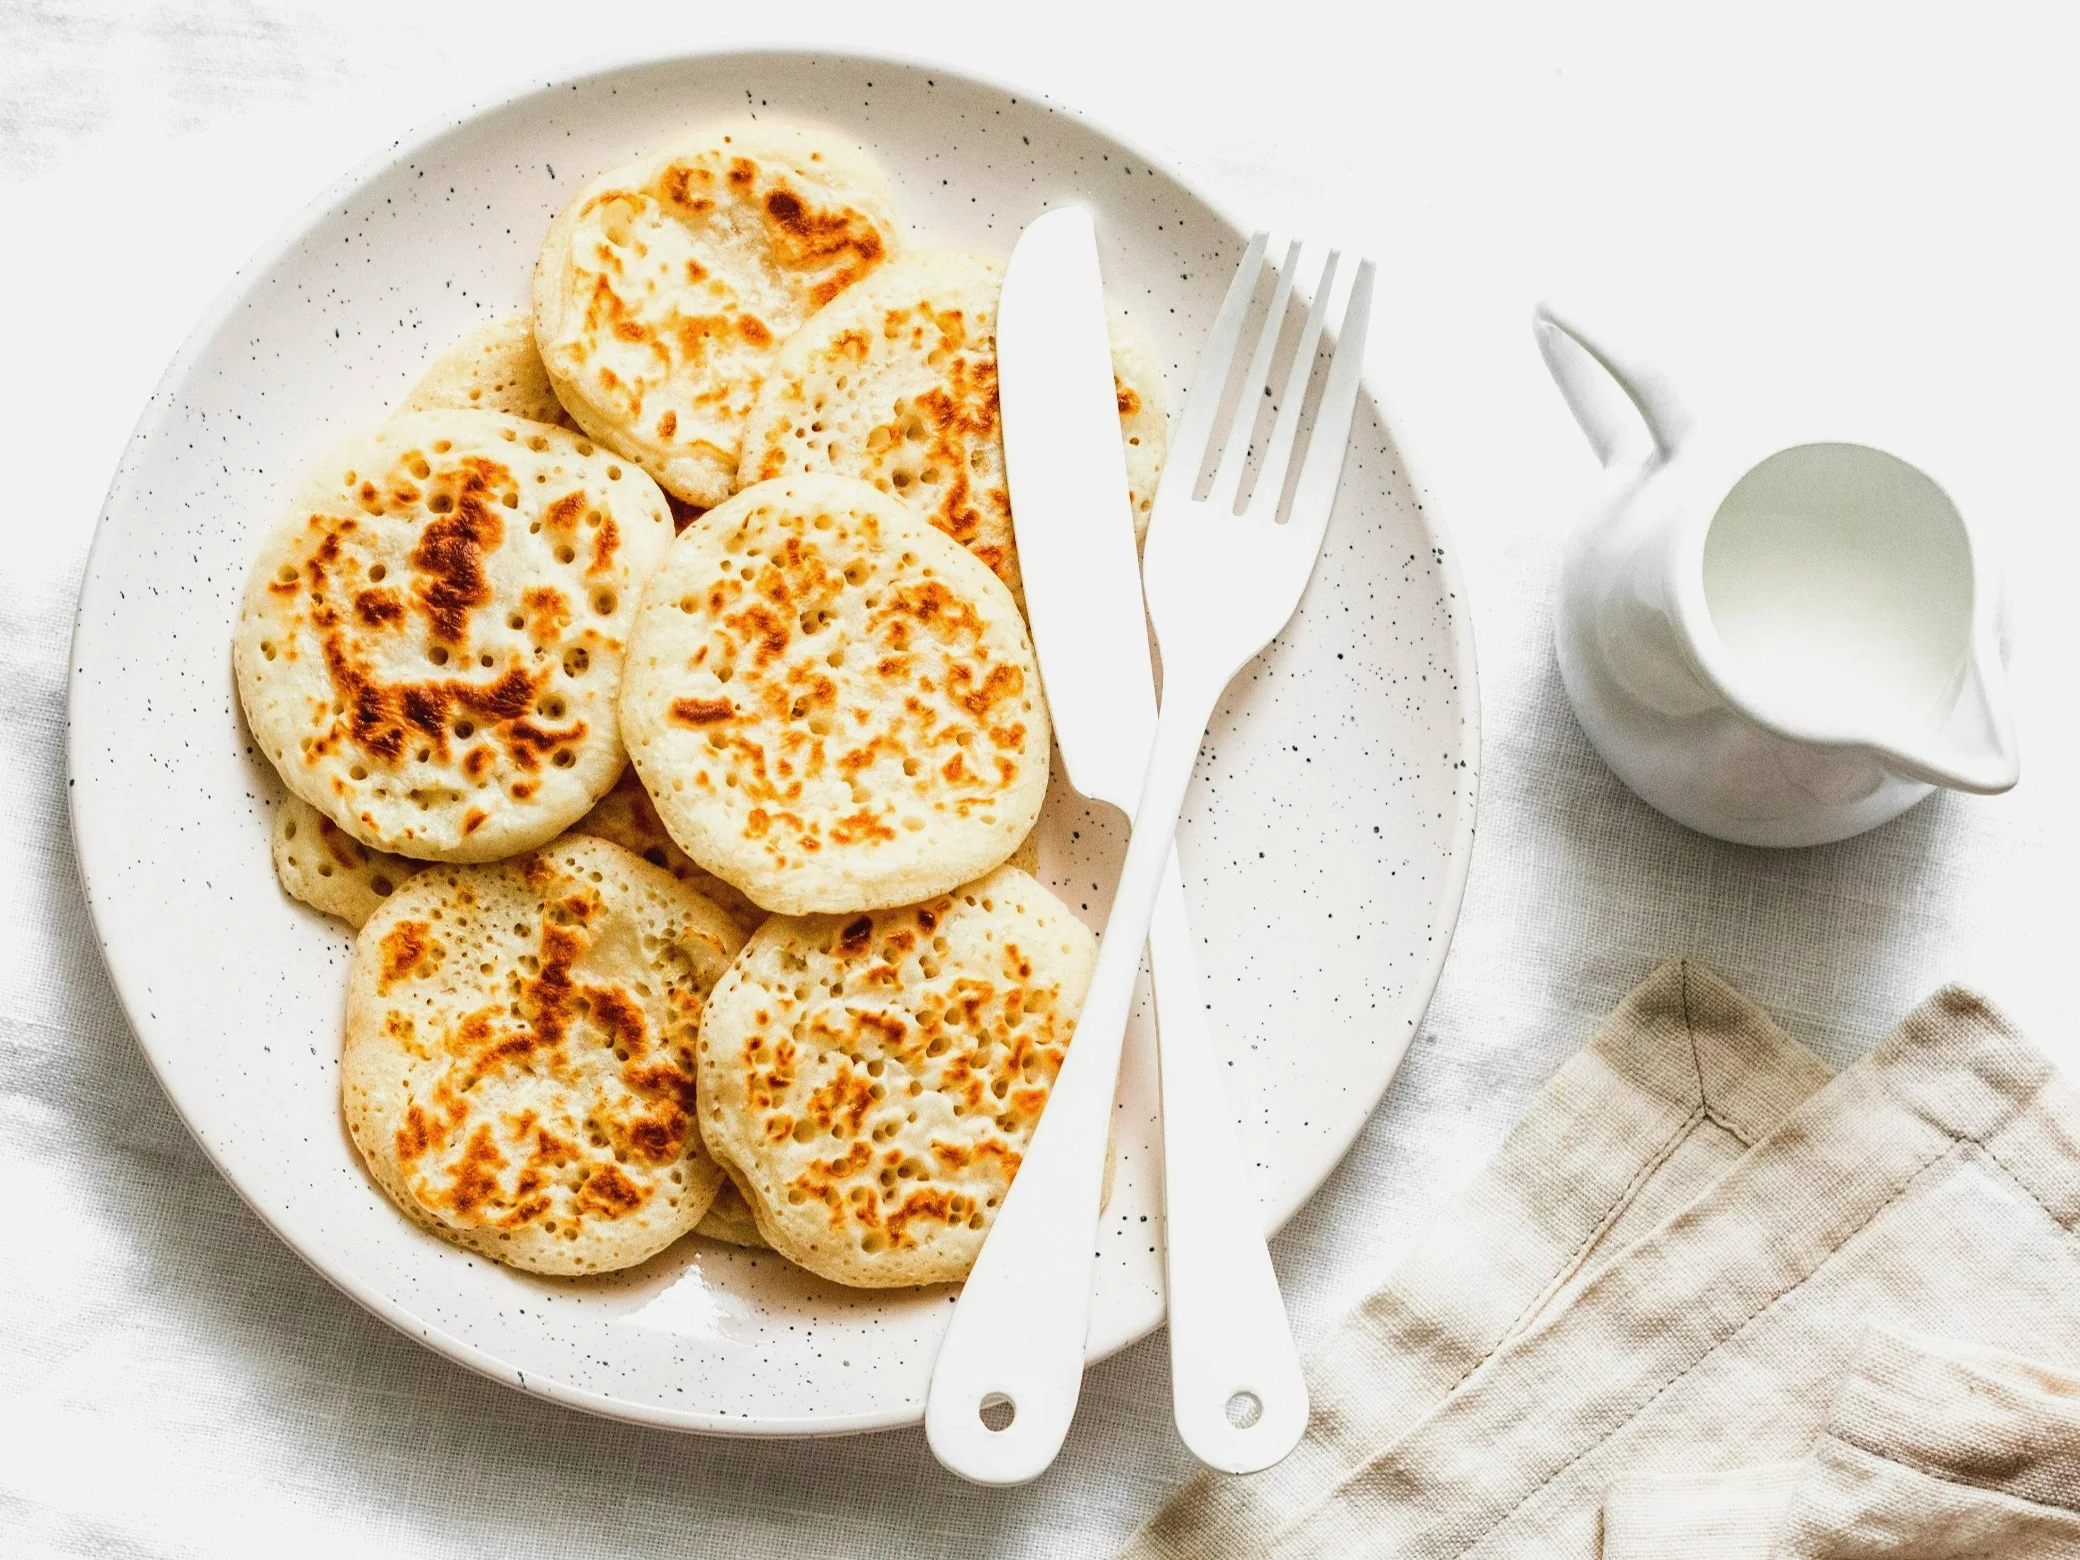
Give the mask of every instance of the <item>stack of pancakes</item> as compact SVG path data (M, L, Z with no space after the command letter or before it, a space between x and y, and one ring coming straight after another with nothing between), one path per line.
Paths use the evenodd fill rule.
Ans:
M289 788L275 820L274 862L287 892L355 927L342 1076L345 1119L374 1179L411 1218L459 1245L534 1272L588 1274L640 1263L690 1231L779 1253L838 1283L879 1286L958 1280L972 1264L1061 1065L1096 952L1092 934L1028 870L1051 754L1047 713L1022 612L997 409L993 314L1002 271L988 258L906 249L887 181L864 151L822 134L760 123L697 133L592 183L551 223L535 272L532 316L488 322L439 355L393 417L321 460L255 562L234 644L238 688L252 733ZM1157 375L1125 329L1114 334L1122 434L1140 513L1153 491L1166 432Z

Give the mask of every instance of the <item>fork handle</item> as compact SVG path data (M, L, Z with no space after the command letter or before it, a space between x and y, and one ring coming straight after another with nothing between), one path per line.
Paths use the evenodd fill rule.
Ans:
M1204 730L1226 680L1207 689L1178 676L1166 685L1127 852L1092 975L1067 1054L1012 1184L955 1306L929 1385L925 1419L928 1443L944 1467L979 1484L1026 1483L1049 1467L1065 1439L1079 1395L1086 1348L1106 1145L1126 1023L1159 889ZM993 1430L982 1415L1002 1398L1012 1405L1009 1425Z
M1164 1163L1165 1265L1174 1416L1179 1435L1194 1457L1223 1473L1251 1473L1270 1467L1291 1452L1306 1428L1309 1411L1307 1387L1266 1242L1261 1210L1248 1174L1201 994L1177 857L1173 849L1160 884L1149 939L1157 1017Z

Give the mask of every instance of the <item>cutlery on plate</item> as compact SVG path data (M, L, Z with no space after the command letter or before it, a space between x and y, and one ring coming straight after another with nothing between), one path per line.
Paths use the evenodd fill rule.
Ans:
M1207 341L1155 499L1140 590L1162 654L1165 690L1152 730L1122 734L1125 716L1115 716L1109 740L1127 750L1097 759L1095 784L1133 801L1133 830L1088 993L1066 1059L990 1235L956 1303L926 1401L927 1438L942 1464L977 1483L1012 1485L1038 1476L1058 1454L1080 1394L1110 1112L1142 948L1175 873L1171 843L1205 728L1227 683L1288 622L1310 577L1338 486L1359 386L1374 266L1358 264L1288 504L1283 503L1340 262L1330 253L1280 389L1270 379L1301 250L1291 246L1236 397L1226 395L1264 268L1267 236L1252 238ZM1184 1324L1194 1372L1210 1357L1216 1368L1185 1381L1177 1365L1177 1281L1171 1281L1173 1356L1180 1431L1222 1457L1239 1444L1291 1445L1305 1427L1306 1389L1266 1352L1249 1359L1237 1342L1232 1362L1271 1374L1239 1376L1202 1329L1222 1327L1217 1298ZM1019 391L1007 405L1007 457L1015 490L1044 512L1094 511L1078 520L1098 552L1064 587L1048 569L1077 567L1068 551L1040 542L1038 597L1028 569L1028 602L1070 600L1080 634L1098 620L1135 622L1140 612L1102 508L1123 473L1089 490L1056 472L1063 497L1051 500L1032 458L1017 465ZM1120 460L1113 399L1076 391L1096 379L1103 332L1093 253L1078 285L1096 326L1057 322L1080 345L1058 349L1070 379L1052 416L1080 419L1075 449L1095 449L1101 404L1114 464ZM1064 763L1093 764L1069 751L1087 729L1078 707L1105 676L1132 683L1132 668L1078 660L1061 631L1039 627L1053 606L1035 611L1036 638L1058 646L1042 677L1062 676L1076 736L1063 738ZM1173 1119L1234 1136L1219 1090L1193 1087L1203 1068L1173 1067L1167 1041L1162 1054L1166 1160L1181 1169L1169 1140ZM1157 946L1158 1018L1186 1011L1186 1057L1209 1055L1196 992L1181 992L1165 1007L1162 969L1191 971L1166 933ZM1235 1273L1185 1274L1185 1288L1217 1297L1224 1281L1241 1297L1235 1317L1251 1338L1270 1334L1248 1260ZM1191 1197L1169 1239L1192 1262L1216 1240ZM1028 345L1016 254L1005 286L1014 376ZM1078 265L1072 218L1042 232L1049 263ZM1243 499L1260 405L1276 390L1277 412ZM1210 1399L1239 1432L1237 1438L1213 1435L1201 1410ZM1196 497L1198 478L1219 437L1220 457L1206 497ZM1219 1147L1191 1136L1185 1147L1215 1164ZM1020 519L1014 503L1022 561L1037 514ZM1132 711L1138 696L1130 686L1115 707ZM1006 340L1007 312L1000 306L999 351ZM1268 1297L1284 1330L1274 1279Z
M997 355L1006 458L1029 616L1062 765L1079 793L1131 813L1139 794L1157 710L1095 232L1088 209L1067 206L1029 226L1010 259L997 316ZM1288 1454L1308 1420L1306 1388L1219 1067L1199 985L1177 855L1164 868L1149 937L1158 1028L1164 1159L1165 1252L1174 1413L1180 1436L1199 1459L1225 1472L1254 1472Z

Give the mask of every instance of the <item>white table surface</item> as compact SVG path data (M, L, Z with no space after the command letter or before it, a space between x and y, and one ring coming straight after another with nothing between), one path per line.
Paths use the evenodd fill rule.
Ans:
M1746 4L1705 21L1694 7L1278 6L1247 30L1167 26L1155 6L1056 0L992 22L993 7L795 5L718 22L715 5L123 4L115 0L12 0L0 6L0 454L6 474L0 616L0 1182L13 1209L0 1268L0 1550L27 1555L1107 1555L1188 1468L1170 1426L1160 1337L1095 1369L1063 1460L1034 1487L987 1494L939 1472L917 1432L793 1446L685 1438L587 1418L505 1390L425 1352L357 1309L273 1240L194 1148L142 1062L103 972L77 887L64 803L65 640L99 498L142 400L197 311L236 265L326 182L402 128L601 53L777 38L918 52L1075 104L1176 162L1239 214L1361 240L1384 261L1371 371L1425 500L1449 527L1473 595L1485 718L1480 846L1444 987L1390 1098L1345 1164L1274 1246L1299 1327L1315 1338L1392 1263L1493 1148L1531 1090L1656 959L1688 951L1716 966L1838 1066L1945 979L1976 983L2061 1057L2076 1049L2064 999L2076 951L2073 680L2080 658L2080 530L2069 456L2080 421L2075 36L2058 9ZM1871 836L1833 848L1776 854L1715 844L1659 819L1604 771L1573 723L1551 664L1547 598L1558 542L1594 472L1530 345L1530 304L1554 289L1662 360L1706 407L1762 394L1884 418L1899 450L1956 450L1990 473L2014 586L2025 782L2005 799L1939 797Z

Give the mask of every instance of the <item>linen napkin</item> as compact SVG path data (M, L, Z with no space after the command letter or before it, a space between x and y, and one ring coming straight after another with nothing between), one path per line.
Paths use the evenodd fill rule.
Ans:
M1784 1527L1790 1503L1806 1465L1798 1460L1741 1469L1622 1479L1607 1493L1603 1514L1602 1560L1768 1560Z
M1502 1346L1560 1307L1604 1261L1692 1200L1830 1076L1826 1067L1704 967L1678 959L1656 969L1546 1083L1495 1157L1384 1288L1363 1301L1308 1366L1312 1411L1308 1436L1281 1465L1246 1480L1202 1472L1173 1497L1122 1552L1133 1560L1170 1560L1267 1552L1283 1529L1332 1491L1344 1472L1419 1421Z
M1873 1328L1832 1402L1819 1437L1802 1462L1679 1478L1634 1477L1612 1487L1604 1507L1603 1560L1848 1560L1852 1557L1913 1555L1923 1560L2080 1556L2080 1373L1991 1349Z
M1482 1195L1531 1141L1589 1144L1606 1098L1572 1092L1557 1075L1469 1202L1386 1292L1362 1306L1324 1356L1349 1374L1329 1380L1304 1465L1248 1485L1194 1480L1129 1544L1128 1555L1597 1555L1605 1490L1622 1478L1798 1461L1814 1441L1869 1324L1926 1331L2058 1360L2080 1355L2080 1100L1979 998L1952 988L1931 999L1873 1054L1790 1110L1696 1199L1613 1258L1614 1241L1648 1229L1652 1202L1607 1201L1618 1215L1499 1329L1483 1285L1542 1265L1516 1255L1562 1247L1571 1200L1562 1181L1515 1186L1516 1206L1543 1235L1481 1220ZM1697 1099L1797 1094L1797 1083L1756 1090L1754 1077L1781 1075L1787 1046L1759 1012L1690 964L1659 970L1600 1034L1591 1056L1625 1056L1612 1026L1671 1055L1692 1060ZM1667 1136L1613 1149L1632 1178L1661 1167L1641 1146ZM1740 1040L1710 1047L1687 1044L1704 1028ZM1512 1251L1459 1249L1488 1238L1522 1241ZM1398 1342L1415 1347L1416 1365L1389 1359ZM1673 1158L1692 1163L1691 1137Z

